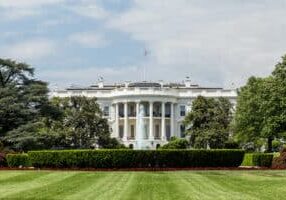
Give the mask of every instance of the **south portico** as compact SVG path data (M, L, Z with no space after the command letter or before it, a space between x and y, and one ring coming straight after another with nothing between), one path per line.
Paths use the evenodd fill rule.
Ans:
M176 98L156 97L139 97L135 98L131 97L129 98L123 98L115 99L112 104L113 112L110 113L114 116L110 118L114 120L113 127L113 132L112 136L120 140L127 146L131 146L135 147L138 140L138 134L140 131L139 127L140 117L140 107L144 109L144 116L141 118L144 122L144 135L142 139L148 144L148 148L152 148L153 149L164 144L166 144L170 137L175 136L174 128L175 124L175 113L174 108L176 105Z

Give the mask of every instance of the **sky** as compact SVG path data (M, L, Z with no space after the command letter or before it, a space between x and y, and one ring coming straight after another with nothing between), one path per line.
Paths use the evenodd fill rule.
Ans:
M250 76L266 76L270 74L276 64L286 52L286 0L140 0L0 0L0 57L12 59L30 64L36 71L36 78L49 82L50 87L65 87L71 85L90 85L96 83L99 77L103 77L105 82L112 83L127 81L152 81L163 80L167 82L180 82L189 76L193 83L204 86L225 87L242 86Z

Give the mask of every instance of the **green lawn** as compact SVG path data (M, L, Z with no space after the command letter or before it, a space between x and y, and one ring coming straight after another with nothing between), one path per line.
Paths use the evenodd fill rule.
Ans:
M71 172L49 171L0 171L0 199L69 199L82 200L86 199L99 200L105 199L110 200L118 199L127 200L134 200L139 199L143 200L160 199L165 200L172 199L176 200L185 199L210 199L215 200L224 199L228 200L233 199L240 199L244 200L249 199L276 199L274 200L286 199L286 171L188 171L166 172Z

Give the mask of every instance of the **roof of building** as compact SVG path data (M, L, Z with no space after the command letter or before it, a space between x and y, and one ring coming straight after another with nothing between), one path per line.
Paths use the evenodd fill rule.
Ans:
M161 87L161 84L156 82L148 82L145 81L141 82L135 82L128 84L128 87Z
M152 82L142 81L140 82L132 82L109 84L105 84L102 82L92 85L88 87L77 86L73 85L67 88L67 90L112 90L116 88L122 88L126 87L131 88L162 88L160 87L167 88L186 89L224 89L220 87L200 87L199 85L195 84L178 83L164 83L160 81L161 82Z

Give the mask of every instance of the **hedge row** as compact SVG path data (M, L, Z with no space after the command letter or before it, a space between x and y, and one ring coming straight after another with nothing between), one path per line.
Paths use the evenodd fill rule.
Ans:
M59 151L49 150L47 151L32 151L28 152L31 162L34 167L69 168L131 168L164 167L239 167L244 157L244 151L240 150L61 150Z
M243 160L242 166L253 166L266 167L270 167L272 165L273 155L274 154L266 153L246 153Z
M31 166L31 165L28 154L7 154L6 157L8 166L11 167L27 167Z

